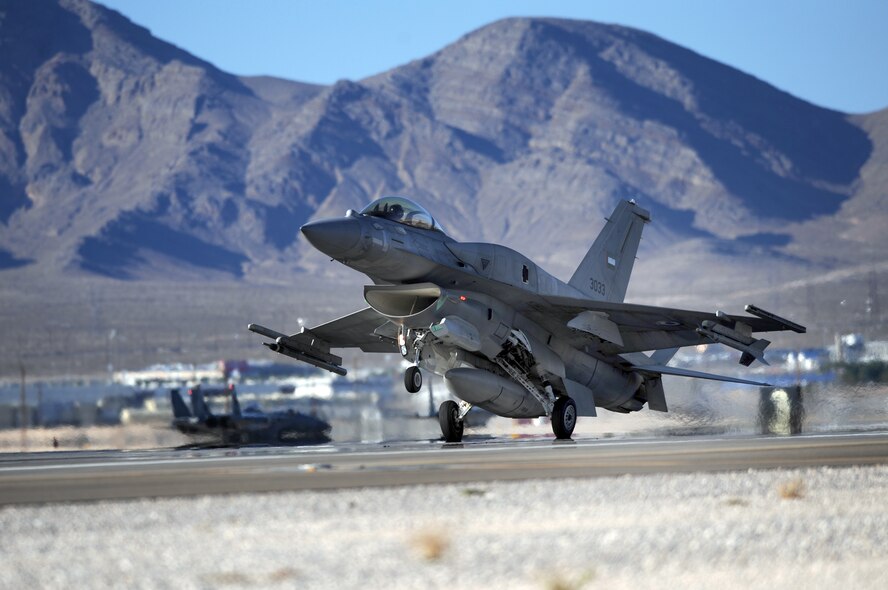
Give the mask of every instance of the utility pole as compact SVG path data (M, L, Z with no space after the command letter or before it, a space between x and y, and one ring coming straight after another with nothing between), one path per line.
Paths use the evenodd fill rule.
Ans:
M21 450L25 451L27 447L27 429L28 423L26 399L26 371L25 366L20 358L19 365L21 378L20 393L20 415L21 437Z
M43 395L43 383L39 382L37 385L37 395L36 416L35 427L42 427L43 419L42 411Z
M881 312L878 288L878 278L875 270L871 270L869 274L869 294L867 302L867 310L869 325L878 325L881 318Z

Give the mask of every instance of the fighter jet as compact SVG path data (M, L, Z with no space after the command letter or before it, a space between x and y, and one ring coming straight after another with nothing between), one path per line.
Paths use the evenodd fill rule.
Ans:
M232 410L230 414L212 414L199 387L190 392L192 407L190 411L177 389L171 389L171 402L174 416L172 426L183 433L204 439L208 438L225 445L248 444L295 444L313 442L328 442L331 428L327 422L292 410L267 413L263 412L257 407L247 407L242 411L235 390L230 390Z
M750 304L745 309L748 315L692 311L623 303L642 233L652 216L633 200L620 202L567 284L512 249L492 243L462 243L452 239L423 207L405 197L391 196L378 199L359 212L349 209L344 218L315 221L302 226L301 232L314 247L339 262L368 276L372 283L363 288L368 307L290 336L252 323L247 328L273 341L264 343L270 350L343 375L342 359L330 349L358 348L366 352L398 352L412 364L405 372L405 388L412 393L422 388L421 368L443 376L448 389L461 402L445 401L437 413L445 441L461 441L466 413L475 405L503 417L524 418L548 416L557 439L570 439L578 416L596 416L596 407L623 413L642 410L668 411L661 375L675 375L759 385L752 381L667 366L678 348L716 342L740 351L740 364L765 363L764 351L770 341L754 337L754 333L787 330L804 333L806 328Z

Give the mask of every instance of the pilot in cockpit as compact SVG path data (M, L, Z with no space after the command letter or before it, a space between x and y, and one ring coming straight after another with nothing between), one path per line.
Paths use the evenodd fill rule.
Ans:
M400 221L404 214L404 209L400 204L394 203L389 207L385 217L391 220L396 221Z

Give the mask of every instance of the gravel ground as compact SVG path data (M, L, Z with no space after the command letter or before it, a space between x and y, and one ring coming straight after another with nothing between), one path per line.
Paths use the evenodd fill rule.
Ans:
M0 588L201 588L236 587L359 588L720 588L888 588L888 466L864 468L637 476L610 478L227 496L4 508L0 512Z

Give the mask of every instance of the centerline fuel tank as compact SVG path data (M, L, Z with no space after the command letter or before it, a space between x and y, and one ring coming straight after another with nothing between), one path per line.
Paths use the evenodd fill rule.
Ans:
M465 401L501 416L516 418L532 418L545 415L545 411L541 405L529 392L516 382L488 371L472 368L456 368L448 371L444 376L446 385L452 394Z

